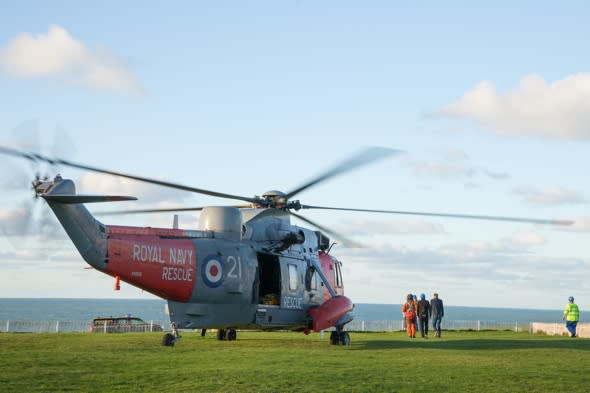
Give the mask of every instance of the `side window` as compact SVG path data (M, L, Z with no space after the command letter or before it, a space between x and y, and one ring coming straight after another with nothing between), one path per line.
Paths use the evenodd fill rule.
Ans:
M297 266L293 264L288 264L289 282L289 290L293 291L297 289L298 285L298 283Z
M306 291L317 291L318 285L319 274L313 269L308 268L306 271L305 276L305 280L304 282Z

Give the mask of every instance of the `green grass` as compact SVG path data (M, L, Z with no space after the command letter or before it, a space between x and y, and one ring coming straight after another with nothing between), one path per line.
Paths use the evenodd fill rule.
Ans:
M203 338L197 332L185 333L175 347L161 347L161 334L106 334L68 333L58 334L0 333L0 392L43 392L62 391L85 392L293 392L523 392L590 391L590 340L507 332L487 331L483 332L443 332L443 339L409 340L402 332L388 333L351 333L352 345L348 347L328 345L328 333L320 340L319 334L306 335L288 332L238 332L238 341L217 341L212 332Z

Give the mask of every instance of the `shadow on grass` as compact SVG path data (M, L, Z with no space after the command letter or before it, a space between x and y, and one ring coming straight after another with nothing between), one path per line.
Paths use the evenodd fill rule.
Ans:
M586 351L590 351L590 340L580 339L573 339L566 337L561 338L544 339L447 339L432 339L424 340L420 338L413 339L401 340L394 338L390 340L372 340L359 343L351 346L350 350L383 349L432 349L439 350L443 349L454 350L496 350L519 349L572 349Z

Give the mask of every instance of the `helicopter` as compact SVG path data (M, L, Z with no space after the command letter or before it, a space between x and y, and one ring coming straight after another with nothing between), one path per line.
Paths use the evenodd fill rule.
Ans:
M329 342L333 345L350 345L350 335L344 328L354 317L354 303L344 293L341 261L332 254L330 235L350 245L357 243L299 214L298 210L313 209L487 220L511 221L555 225L571 225L572 221L493 216L370 209L307 205L293 198L299 193L327 180L363 166L404 152L396 149L372 147L361 151L289 192L274 190L252 197L224 193L100 168L0 145L0 153L39 162L106 174L245 203L239 205L127 210L104 212L105 215L162 212L200 211L197 229L179 229L176 215L172 228L105 225L93 216L86 207L86 203L128 201L138 198L119 195L77 195L74 182L58 174L52 179L37 177L32 183L35 194L46 201L84 260L93 268L115 278L116 288L123 281L166 300L172 330L161 339L164 346L174 346L180 337L180 330L200 329L203 336L207 329L216 329L217 340L236 340L238 329L302 331L307 334L332 329ZM292 216L316 228L312 229L291 224Z

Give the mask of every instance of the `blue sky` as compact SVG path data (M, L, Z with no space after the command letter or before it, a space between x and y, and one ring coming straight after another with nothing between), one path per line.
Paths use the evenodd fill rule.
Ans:
M368 145L402 149L405 153L332 180L297 195L303 203L330 206L567 219L576 220L570 228L513 223L371 215L359 213L305 211L303 215L369 246L358 250L335 246L332 252L344 262L346 293L357 303L400 303L408 292L440 293L447 304L473 306L561 308L572 294L582 309L590 302L590 262L587 165L590 134L590 85L587 14L588 7L583 1L564 7L536 2L442 3L259 1L125 3L105 1L88 7L73 1L23 2L5 4L0 19L0 144L37 148L44 153L92 165L238 195L253 196L272 189L288 191ZM42 201L34 201L26 185L37 170L52 175L57 171L77 182L79 192L132 194L140 198L134 207L223 204L233 202L168 190L66 168L37 168L7 157L0 157L2 187L0 297L152 297L128 285L114 293L112 279L87 268ZM170 227L173 217L166 215L100 218L105 223ZM194 227L197 215L181 215L181 227Z

